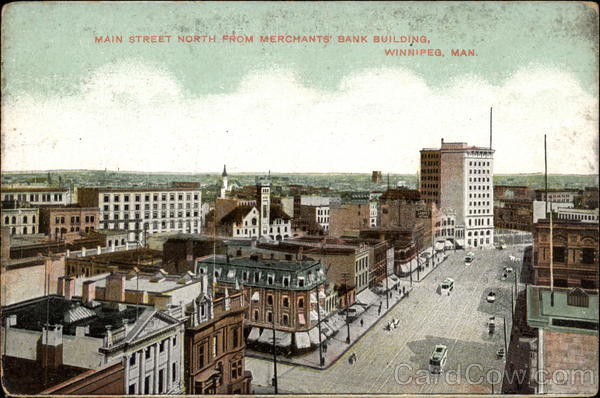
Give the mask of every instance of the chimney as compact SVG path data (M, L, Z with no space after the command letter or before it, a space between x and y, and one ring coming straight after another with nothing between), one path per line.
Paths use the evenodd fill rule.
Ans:
M55 369L62 365L63 359L63 334L62 325L51 325L45 324L42 330L42 334L37 346L37 359L39 360L43 367L46 366L51 369Z
M84 303L87 303L95 300L96 282L97 281L93 281L89 280L91 281L86 281L83 283L82 292L82 299Z
M129 319L125 318L121 321L123 322L124 332L126 337L128 333L129 333L132 327L129 322Z
M74 295L75 295L75 279L71 277L65 277L64 280L64 298L67 300L71 300Z
M105 297L107 301L125 302L125 275L113 273L108 276L106 280Z
M112 326L110 325L106 325L106 335L104 340L104 344L107 348L112 346L113 342Z

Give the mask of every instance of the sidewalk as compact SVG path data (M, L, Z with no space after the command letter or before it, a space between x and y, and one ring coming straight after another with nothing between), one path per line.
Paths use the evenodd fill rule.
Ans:
M323 366L320 365L319 352L318 348L310 352L297 356L291 357L277 356L278 363L282 363L309 367L320 370L328 368L333 364L382 318L400 302L405 297L402 293L402 287L406 287L406 297L412 288L408 284L401 280L398 285L398 291L390 288L389 308L386 308L386 299L385 294L379 295L380 300L367 309L364 313L350 324L350 344L346 344L347 332L348 329L345 323L337 333L323 342L327 347L327 352L323 352L324 362ZM246 349L246 356L260 359L273 360L272 354ZM381 315L378 315L379 301L382 305ZM363 326L359 325L362 318ZM383 322L380 326L384 327Z
M433 266L431 263L431 259L421 258L419 262L421 266L421 271L417 271L417 260L415 259L411 260L412 274L412 282L417 283L422 281L432 272L445 261L449 254L454 252L454 250L448 250L445 254L441 253L437 253L435 257L435 263ZM400 277L400 280L408 282L410 281L410 275ZM424 251L420 254L427 253L431 256L431 251L432 251L431 248Z

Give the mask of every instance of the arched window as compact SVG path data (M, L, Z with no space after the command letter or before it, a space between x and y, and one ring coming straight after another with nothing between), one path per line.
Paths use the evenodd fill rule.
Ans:
M9 224L9 222L10 218L7 216L5 216L4 221L5 224Z
M288 297L284 297L283 300L283 307L289 307L289 301Z
M27 216L23 216L23 223L26 224L28 223L28 218Z
M12 224L16 224L16 218L14 215L12 218Z
M23 234L27 234L28 232L27 231L27 227L23 227Z

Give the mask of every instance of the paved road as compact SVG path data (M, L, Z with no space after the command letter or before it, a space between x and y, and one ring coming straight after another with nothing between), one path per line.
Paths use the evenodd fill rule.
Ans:
M476 259L471 266L465 266L463 261L465 252L452 253L445 263L436 268L426 279L414 284L414 289L410 296L392 310L332 367L323 371L278 364L279 387L283 390L304 393L492 393L491 381L495 381L494 391L498 392L505 361L494 358L496 351L504 346L503 317L506 317L507 331L511 329L511 291L514 281L514 271L506 281L501 281L502 267L508 264L508 256L521 253L521 248L517 246L502 250L475 250ZM253 374L253 384L268 385L272 376L272 362L247 357L246 366ZM432 376L427 370L429 356L437 343L448 346L448 361L442 376ZM456 287L450 296L440 296L439 285L447 276L455 280ZM386 331L383 326L392 318L399 318L401 327L394 331ZM495 315L497 322L496 332L490 336L486 325L490 315ZM491 289L497 293L496 304L486 303L486 296ZM354 365L349 364L348 355L356 353L358 360Z

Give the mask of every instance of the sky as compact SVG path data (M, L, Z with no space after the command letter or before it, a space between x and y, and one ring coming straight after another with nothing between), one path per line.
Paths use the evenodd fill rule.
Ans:
M587 4L559 2L479 3L442 2L422 3L149 3L14 3L2 10L2 170L87 169L188 172L217 172L226 162L229 172L362 172L416 173L421 147L439 147L441 139L489 146L489 110L492 106L496 173L523 173L544 171L543 136L548 135L549 173L598 173L598 13ZM330 43L260 43L259 35L331 35ZM440 49L445 57L411 56L385 56L385 49ZM373 36L425 36L429 43L374 44ZM129 35L172 35L170 43L128 43ZM215 43L176 43L177 35L215 35ZM253 35L253 43L223 43L223 35ZM338 43L338 35L366 35L368 43ZM95 43L95 36L123 36L123 43ZM476 57L452 57L451 49L475 49Z

